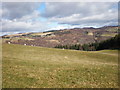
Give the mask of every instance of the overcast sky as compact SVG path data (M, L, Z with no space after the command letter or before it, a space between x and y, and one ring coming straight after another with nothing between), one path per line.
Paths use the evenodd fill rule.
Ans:
M2 33L0 33L0 35L10 34L26 32L40 32L50 30L57 30L66 28L85 27L99 27L111 25L117 25L118 23L118 3L116 2L93 2L56 2L42 3L44 2L37 3L31 2L33 3L27 2L28 3L22 2L5 2L1 4L0 5L3 8L0 8L0 15L2 15Z

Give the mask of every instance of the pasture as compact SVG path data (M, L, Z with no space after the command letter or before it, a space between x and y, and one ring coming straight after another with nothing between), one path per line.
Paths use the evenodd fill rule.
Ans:
M3 44L2 47L2 87L5 88L118 88L118 52L117 50L113 50L93 51L86 51L66 50L52 48L36 47L19 45L7 44Z

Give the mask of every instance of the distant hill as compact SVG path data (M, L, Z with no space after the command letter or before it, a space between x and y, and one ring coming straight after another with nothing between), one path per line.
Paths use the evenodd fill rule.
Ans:
M58 45L69 45L82 44L80 45L92 43L99 42L109 39L115 36L118 32L118 27L116 26L105 26L107 27L95 28L90 27L84 28L77 28L69 29L57 30L53 30L44 32L32 33L21 33L12 35L8 35L2 36L3 40L4 43L8 43L9 42L15 44L28 45L35 46L50 47L54 47Z
M120 43L119 45L120 39L120 34L116 35L116 36L106 40L99 42L92 43L88 44L82 44L84 45L79 44L69 45L59 45L55 46L55 48L59 48L64 49L62 48L67 49L71 49L78 50L91 51L95 51L100 50L111 49L109 50L113 49L117 49L120 50Z

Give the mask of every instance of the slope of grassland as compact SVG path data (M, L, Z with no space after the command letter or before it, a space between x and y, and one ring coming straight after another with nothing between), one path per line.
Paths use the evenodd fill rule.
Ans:
M28 46L17 45L7 44L3 44L2 48L3 50L3 56L2 65L3 69L2 74L2 87L5 88L64 88L97 88L117 88L118 86L118 64L117 66L118 58L118 54L116 50L107 50L103 51L87 52L84 51L66 50L59 49L49 48L36 47Z

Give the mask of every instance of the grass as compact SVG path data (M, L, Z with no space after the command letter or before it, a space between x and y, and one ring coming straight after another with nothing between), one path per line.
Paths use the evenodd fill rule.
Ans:
M22 40L33 40L35 39L28 38L24 37L26 38L19 37L15 37L11 39L10 38L8 39L4 38L3 40L2 38L2 42L6 42L8 40L13 41L13 42L17 41L21 39Z
M54 32L47 32L43 33L42 32L38 33L35 33L31 34L32 36L41 35L45 35L53 33Z
M114 36L118 34L116 33L111 33L107 34L109 33L105 33L100 36L105 36L116 37Z
M26 38L22 37L24 38L18 37L11 39L14 40L12 41L21 39L24 40L35 40L30 38L24 37Z
M114 28L111 28L107 29L107 31L112 32L118 32L118 27Z
M5 88L118 88L118 67L117 63L118 61L117 50L107 50L90 52L84 51L66 50L50 48L35 47L29 46L16 45L8 44L3 44L2 48L3 48L2 54L3 53L2 59L3 57L2 64L3 68L2 75L2 87ZM106 54L103 53L108 53Z

